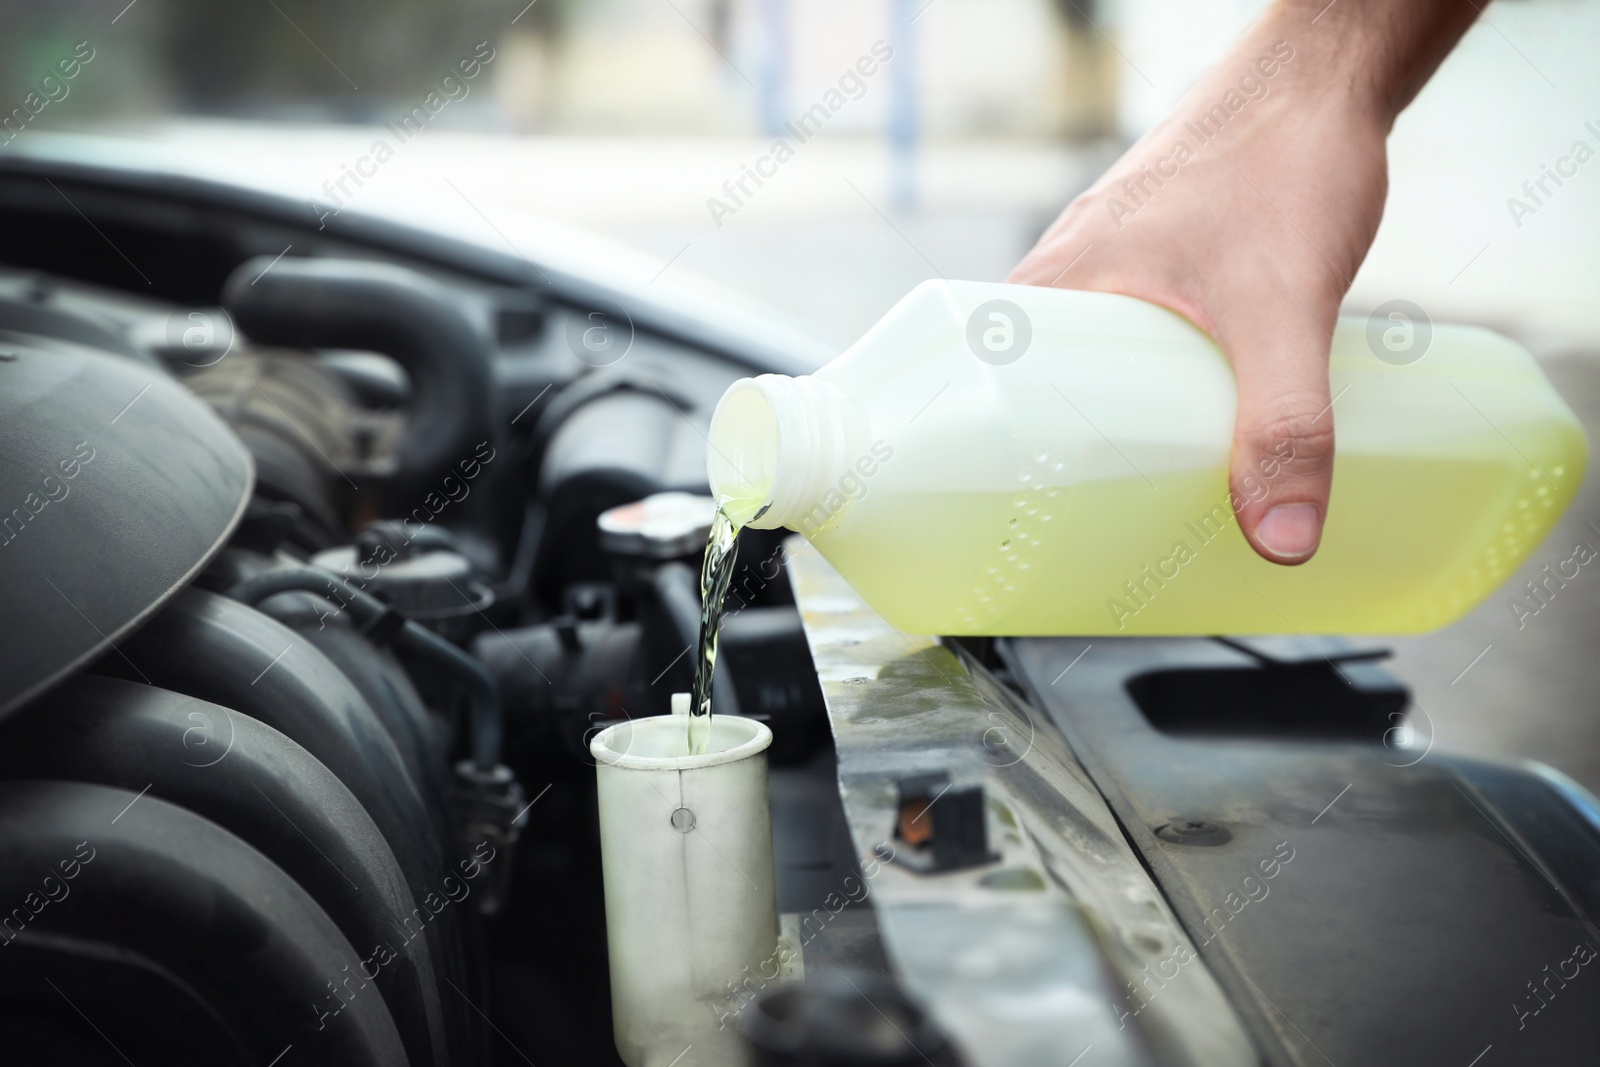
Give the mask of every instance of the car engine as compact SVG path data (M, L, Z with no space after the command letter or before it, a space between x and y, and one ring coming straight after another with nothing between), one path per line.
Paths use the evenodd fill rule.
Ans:
M652 330L600 291L553 292L531 265L406 246L407 234L319 239L293 206L214 189L194 196L21 167L4 175L8 266L0 276L1 455L0 573L12 623L0 648L4 813L4 1014L17 1056L143 1062L393 1064L488 1062L499 1026L517 1032L516 1044L575 1063L611 1060L589 736L613 721L666 712L670 693L688 688L706 514L678 531L599 529L601 513L660 493L705 493L701 426L725 383L764 366L694 345L669 327ZM774 761L802 765L826 737L821 705L787 584L776 580L776 540L747 547L743 616L728 628L725 703L768 720L779 736ZM91 213L109 241L91 247L69 200ZM166 270L143 285L117 249ZM494 995L515 1001L517 1022L495 1021Z

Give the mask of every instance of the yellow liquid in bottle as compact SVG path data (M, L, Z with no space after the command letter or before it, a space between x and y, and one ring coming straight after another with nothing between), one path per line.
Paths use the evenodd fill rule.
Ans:
M1462 450L1463 460L1338 455L1329 516L1318 554L1302 566L1282 567L1259 558L1237 528L1223 469L1160 473L1001 493L869 493L837 524L811 538L818 549L877 611L905 632L959 635L1005 634L1146 635L1210 633L1415 633L1438 628L1462 616L1509 577L1551 529L1582 481L1586 445L1577 430L1553 429L1535 444L1522 441L1522 456L1500 440Z
M1226 475L1238 393L1223 353L1191 324L1151 304L1112 294L937 280L917 287L853 347L811 376L753 378L732 386L711 421L708 472L719 489L745 480L736 496L763 499L776 485L779 513L749 523L799 529L886 620L905 632L959 635L1119 635L1417 633L1447 625L1496 592L1547 536L1582 482L1588 449L1581 427L1526 350L1485 330L1412 320L1397 310L1379 319L1341 318L1329 346L1330 405L1338 441L1327 521L1318 553L1301 566L1280 566L1257 556L1238 528ZM1027 351L1011 360L989 360L975 348L970 326L999 317L1031 325ZM1284 464L1307 462L1290 452L1239 488L1270 508ZM1545 549L1553 563L1575 555L1566 544Z

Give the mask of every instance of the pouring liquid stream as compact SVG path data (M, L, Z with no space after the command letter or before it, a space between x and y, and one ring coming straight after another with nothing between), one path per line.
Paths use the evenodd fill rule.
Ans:
M712 524L702 566L701 589L702 606L687 734L688 751L695 756L706 753L710 735L713 683L717 654L719 633L728 589L737 558L737 535L743 523L731 516L729 510L738 511L730 500L723 498L719 502Z

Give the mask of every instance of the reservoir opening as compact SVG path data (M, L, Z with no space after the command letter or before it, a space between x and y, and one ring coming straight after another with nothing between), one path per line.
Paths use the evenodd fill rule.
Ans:
M771 731L761 722L744 717L719 715L711 717L704 753L691 754L684 715L671 715L644 718L616 724L600 732L590 741L590 750L597 763L629 770L688 770L735 762L766 750L771 743Z

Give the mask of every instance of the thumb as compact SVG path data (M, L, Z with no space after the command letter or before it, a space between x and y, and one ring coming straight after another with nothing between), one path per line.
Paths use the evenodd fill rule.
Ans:
M1258 555L1278 564L1297 565L1311 558L1318 548L1329 503L1334 457L1334 430L1328 368L1333 322L1309 322L1258 336L1240 338L1236 345L1224 345L1234 366L1238 387L1238 401L1229 485L1241 530Z

